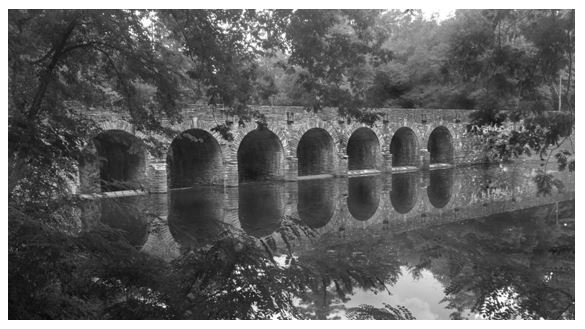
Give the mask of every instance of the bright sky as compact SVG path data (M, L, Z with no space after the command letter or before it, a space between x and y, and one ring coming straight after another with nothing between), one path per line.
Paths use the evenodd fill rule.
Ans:
M422 9L425 18L430 20L433 16L435 16L439 22L440 22L454 16L455 9L446 9L442 8L444 9Z

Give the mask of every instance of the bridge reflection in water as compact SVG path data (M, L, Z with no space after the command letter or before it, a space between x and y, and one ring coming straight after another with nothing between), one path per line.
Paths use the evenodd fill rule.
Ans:
M169 197L170 204L168 216L168 226L171 233L176 242L181 246L185 248L195 248L200 247L215 240L222 230L224 213L223 189L215 186L209 186L183 190L170 190Z
M408 214L414 207L417 200L417 179L418 175L415 173L392 174L392 190L390 194L391 204L396 211L401 214Z
M326 225L332 218L334 211L334 188L335 186L332 180L314 180L298 181L298 197L297 210L300 220L308 226L314 229L320 228Z
M453 167L448 169L438 170L432 170L429 175L429 184L427 187L427 194L430 202L435 208L439 209L443 208L448 204L451 199L452 192L454 181L454 177L455 171Z
M144 199L140 197L130 197L118 199L104 199L99 201L99 207L101 211L100 221L114 229L119 230L124 238L133 246L139 249L144 245L147 240L149 233L149 218L143 213L143 205Z
M350 213L354 218L360 221L368 221L376 212L380 202L380 194L378 188L378 178L374 175L369 177L353 177L348 179L348 191L347 206Z
M290 215L308 226L321 232L363 227L364 222L368 225L385 225L401 230L429 223L445 223L484 216L552 203L568 198L563 194L539 197L528 167L489 167L451 168L422 172L386 174L362 177L306 180L295 182L258 182L242 183L236 189L213 186L174 190L168 194L168 205L161 210L149 209L153 203L148 195L97 201L86 208L86 213L93 213L96 219L132 233L128 238L136 247L144 244L148 235L148 217L136 215L138 208L166 219L172 238L183 247L197 247L212 241L219 232L233 226L255 237L267 236L278 230L285 215ZM568 193L574 193L574 176L568 175L564 180Z
M284 214L284 194L285 190L283 184L265 183L267 184L257 183L250 183L246 184L240 184L238 188L238 214L240 223L242 228L247 234L257 237L261 237L269 235L275 231L280 227L281 220Z

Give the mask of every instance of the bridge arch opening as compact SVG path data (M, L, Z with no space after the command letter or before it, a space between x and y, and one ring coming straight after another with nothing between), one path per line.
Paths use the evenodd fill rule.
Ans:
M427 188L427 194L430 202L435 208L440 209L446 206L449 202L451 198L454 181L454 171L453 167L448 169L438 170L434 170L430 171L430 182Z
M411 166L418 166L418 144L417 137L414 131L407 127L402 127L395 132L392 138L390 146L390 151L392 155L392 167Z
M390 195L393 208L400 214L407 214L413 209L417 201L417 173L401 173L392 175L392 187Z
M80 160L80 173L81 193L88 193L116 191L135 189L140 189L144 181L146 173L146 150L142 141L135 136L125 131L119 130L108 130L100 133L91 140L84 151L84 155Z
M242 184L238 186L238 216L242 229L248 234L259 238L270 235L280 227L284 212L285 203L284 200L284 184L267 183L252 184Z
M314 175L332 173L333 171L334 157L335 156L333 139L325 129L319 128L313 128L305 132L301 138L297 147L298 173L299 176Z
M323 227L329 222L333 215L334 211L334 203L333 184L331 181L315 180L302 180L297 182L298 184L298 198L297 209L300 219L311 228L315 229Z
M282 178L284 175L284 152L282 144L277 135L265 128L259 128L248 133L242 140L237 152L239 182L259 180L268 180Z
M439 126L433 130L429 136L427 148L430 153L430 163L433 164L437 163L452 164L453 162L453 147L452 136L448 128L443 126Z
M197 185L208 185L223 182L223 164L221 148L217 140L207 131L200 129L190 129L183 132L172 141L167 157L167 167L169 183L169 188L174 188L191 187Z
M379 141L375 133L370 128L362 127L355 130L350 137L347 144L348 166L348 170L376 169L376 159L379 153Z
M348 179L348 196L347 203L350 214L356 219L360 221L366 221L372 217L376 212L378 208L380 199L377 184L377 177L368 176L370 177L353 177Z

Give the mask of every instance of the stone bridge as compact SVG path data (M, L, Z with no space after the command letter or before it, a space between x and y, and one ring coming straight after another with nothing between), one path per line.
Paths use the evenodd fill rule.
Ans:
M81 194L105 192L113 194L123 194L122 190L142 190L155 193L164 193L169 189L206 185L236 186L244 182L259 180L276 180L293 181L313 178L368 175L383 172L397 172L423 170L483 162L485 157L478 140L466 132L469 111L438 109L377 109L383 119L374 122L371 126L338 116L336 108L325 108L317 114L307 112L301 107L254 107L267 118L265 123L253 122L238 125L238 120L213 107L195 105L183 111L183 122L174 124L166 123L175 133L172 138L148 135L138 131L119 114L101 111L91 114L103 131L89 138L84 158L79 163L79 178L74 190ZM154 136L167 150L166 157L155 157L148 152L143 141ZM228 141L212 129L219 124L228 125L230 137Z

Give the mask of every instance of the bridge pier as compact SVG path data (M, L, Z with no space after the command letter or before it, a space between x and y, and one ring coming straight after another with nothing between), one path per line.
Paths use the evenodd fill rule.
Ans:
M166 163L162 162L152 162L148 167L146 176L148 181L148 191L151 193L167 193L168 189L167 172L167 167Z
M384 172L392 172L392 154L390 153L384 153L383 156L382 162L382 166L381 171Z
M347 155L342 154L338 154L338 164L337 169L335 173L335 176L342 177L347 177L348 173L348 159Z
M429 170L430 166L430 152L426 149L421 149L419 155L420 153L420 168L423 170Z
M298 176L298 158L296 157L289 157L285 159L285 173L284 180L289 181L296 181Z

